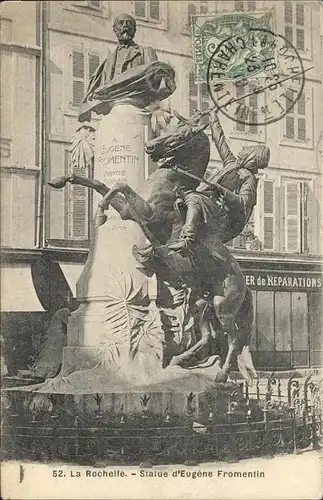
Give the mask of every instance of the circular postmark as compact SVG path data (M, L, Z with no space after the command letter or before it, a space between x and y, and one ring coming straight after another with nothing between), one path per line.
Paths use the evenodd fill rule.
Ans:
M209 93L216 107L221 110L226 117L240 124L247 125L267 125L283 118L290 113L302 94L304 87L305 79L303 63L295 47L284 37L275 33L268 29L258 28L253 28L247 33L231 37L221 42L215 49L208 62L207 75L207 84ZM299 114L303 113L301 108Z

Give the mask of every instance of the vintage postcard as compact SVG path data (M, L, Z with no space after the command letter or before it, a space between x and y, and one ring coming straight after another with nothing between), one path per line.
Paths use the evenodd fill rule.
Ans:
M1 422L1 494L3 499L162 499L314 500L323 497L321 448L322 316L323 3L318 0L81 1L5 1L1 3Z

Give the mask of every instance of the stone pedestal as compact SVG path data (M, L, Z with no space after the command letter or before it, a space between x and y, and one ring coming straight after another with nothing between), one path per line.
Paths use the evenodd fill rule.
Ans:
M131 348L131 340L129 336L136 320L133 307L140 308L147 307L149 301L147 294L148 279L137 269L138 265L132 255L132 245L145 242L145 238L139 226L133 221L122 220L118 213L111 206L106 213L107 221L104 225L93 229L90 251L86 265L77 285L77 297L81 304L77 311L72 314L68 324L68 346L65 350L62 373L66 374L96 365L101 354L113 346L117 349L118 363L127 362ZM103 117L96 135L96 144L94 178L101 180L110 187L117 181L124 180L137 192L144 181L148 167L148 158L144 152L144 145L149 136L150 118L135 106L122 104L114 106L109 115ZM101 196L94 192L94 214Z

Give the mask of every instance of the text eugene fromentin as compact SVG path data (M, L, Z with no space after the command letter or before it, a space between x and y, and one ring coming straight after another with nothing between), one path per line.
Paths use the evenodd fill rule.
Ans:
M234 478L242 479L265 478L265 472L258 469L239 471L226 470L224 469L218 468L213 470L191 469L148 470L146 469L142 469L137 471L133 470L113 469L87 469L83 470L71 469L54 469L52 472L52 476L58 479L61 478L83 478L100 479L104 478L108 479L119 478L125 478L131 476L136 476L142 478L161 478L179 478L198 479L202 478L207 479L213 478L226 479Z

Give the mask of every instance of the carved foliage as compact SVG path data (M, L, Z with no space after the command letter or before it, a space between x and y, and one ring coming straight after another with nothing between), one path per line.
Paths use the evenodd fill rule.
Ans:
M160 359L162 356L164 341L164 333L160 317L160 313L154 304L150 302L148 295L143 284L135 288L133 278L130 273L125 272L121 272L119 276L112 279L107 287L106 297L105 317L104 321L106 328L106 338L102 347L106 353L110 352L113 356L116 363L116 356L120 357L120 347L128 343L128 350L129 358L132 359L140 352L144 352L151 348Z

